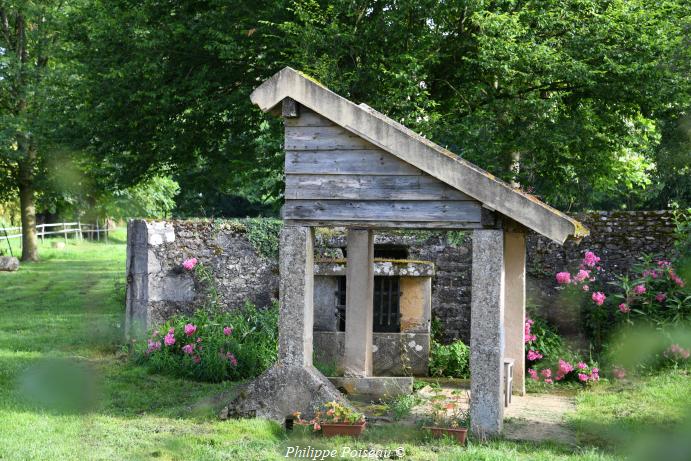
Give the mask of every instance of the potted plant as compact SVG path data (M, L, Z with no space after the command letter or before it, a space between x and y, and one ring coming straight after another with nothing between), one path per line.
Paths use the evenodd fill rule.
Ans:
M456 439L459 444L465 444L469 422L469 410L464 409L458 400L451 399L433 403L431 416L422 428L430 431L434 437L438 437L449 436Z
M296 418L295 423L303 425L311 425L314 431L321 430L323 435L327 437L340 436L350 436L357 437L364 431L366 424L364 415L336 401L331 401L323 405L320 409L315 412L315 417L308 421L302 421L300 412L296 412L292 415Z

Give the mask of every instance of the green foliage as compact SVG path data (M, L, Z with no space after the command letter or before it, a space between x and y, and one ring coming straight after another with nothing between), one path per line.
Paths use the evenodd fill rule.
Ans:
M469 362L470 352L469 347L459 340L452 343L447 345L443 345L435 341L432 341L430 355L430 363L429 367L430 375L433 376L459 378L469 378Z
M422 399L415 394L402 394L387 402L389 408L395 421L399 421L407 417L411 414L413 408L421 403Z
M548 325L546 321L534 315L530 318L533 322L531 326L531 334L535 335L537 339L525 344L525 351L532 349L540 351L544 356L554 362L559 358L569 359L573 355L566 347L562 339L553 328Z
M259 254L268 258L277 259L279 255L279 237L281 229L283 225L282 220L276 219L252 218L248 218L242 221L247 230L247 237L255 249Z
M422 1L385 2L374 5L303 0L294 3L295 19L280 26L287 35L293 64L348 98L365 102L505 179L514 179L558 206L571 208L597 206L638 206L637 192L645 195L656 177L672 178L671 170L657 172L654 165L661 136L657 121L683 116L689 105L689 48L684 45L690 8L688 2L640 0L628 2L604 2L600 0L570 0L562 2L446 2ZM512 168L518 158L519 169Z
M278 335L277 329L278 317L278 306L261 311L248 302L241 308L225 313L212 313L204 309L199 309L191 316L177 316L164 323L161 327L153 331L146 344L137 344L134 354L135 361L146 366L153 372L188 378L201 381L214 382L244 379L258 376L276 360ZM165 345L164 336L170 333L175 338L175 344ZM193 334L185 334L185 325L194 325L196 328ZM232 328L232 333L227 334L223 331L228 327Z

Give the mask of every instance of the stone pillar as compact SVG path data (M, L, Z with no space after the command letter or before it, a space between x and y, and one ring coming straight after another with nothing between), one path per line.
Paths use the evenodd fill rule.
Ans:
M473 252L472 273L470 366L471 380L471 402L470 406L471 428L474 434L481 439L497 435L502 431L503 409L502 381L504 350L503 325L504 315L504 254L503 231L492 229L474 230L472 242Z
M312 366L313 330L313 302L314 284L313 269L314 265L313 248L313 232L311 228L302 226L286 226L281 230L279 263L280 277L279 349L279 364L293 366Z
M344 369L347 376L361 377L372 376L373 363L372 356L373 334L373 283L374 276L373 251L373 236L372 231L359 229L348 229L347 240L346 295L346 319Z
M526 235L522 232L505 232L504 237L505 297L504 323L505 333L505 356L514 360L513 373L513 390L521 395L525 395L525 373L524 330L526 294L526 274L525 270L526 256Z

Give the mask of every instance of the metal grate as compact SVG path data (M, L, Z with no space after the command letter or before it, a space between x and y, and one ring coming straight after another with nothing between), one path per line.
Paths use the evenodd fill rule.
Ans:
M400 308L399 304L400 298L400 281L399 277L374 277L374 321L373 330L376 332L400 332Z
M400 332L400 277L374 277L373 321L373 332ZM336 293L336 302L338 321L338 327L339 331L345 331L346 306L346 277L342 276L338 278L338 285Z

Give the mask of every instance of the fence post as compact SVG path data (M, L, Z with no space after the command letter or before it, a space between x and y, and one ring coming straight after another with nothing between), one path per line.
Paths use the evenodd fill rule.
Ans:
M97 241L100 241L100 230L98 216L96 219L96 231Z
M78 220L78 236L80 241L83 241L82 229L80 220Z
M38 234L40 235L42 244L45 243L45 224L41 224L36 226L38 230L39 226L41 228L41 232Z
M66 224L63 220L63 232L64 236L65 244L67 244L67 231Z
M13 256L13 253L11 245L10 240L8 237L8 235L4 225L2 226L3 232L6 238L5 239L7 243L10 252L10 256L14 257ZM21 227L20 229L20 235L21 233ZM20 236L20 240L21 242L21 238Z

